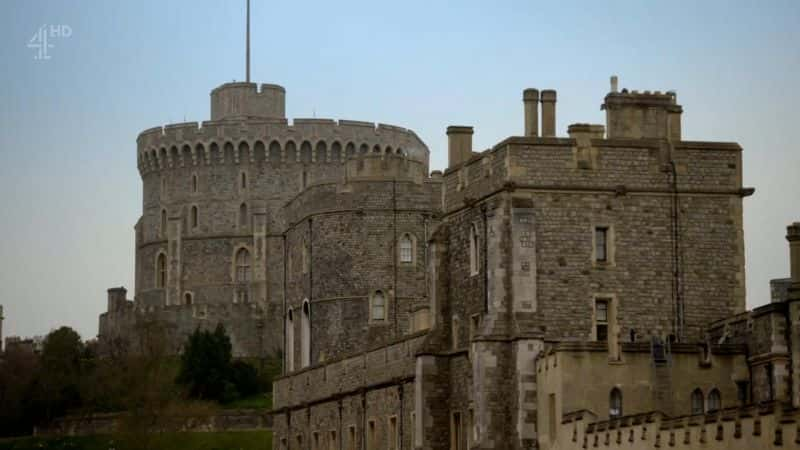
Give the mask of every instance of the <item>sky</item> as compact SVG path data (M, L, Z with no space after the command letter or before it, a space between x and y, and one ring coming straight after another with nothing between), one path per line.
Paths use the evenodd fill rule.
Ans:
M569 123L606 123L600 105L609 88L609 75L619 75L621 89L676 91L683 108L684 140L733 141L744 147L744 185L757 188L755 195L744 200L748 308L769 302L769 279L789 276L786 225L800 219L800 149L796 142L800 96L800 6L798 1L519 1L282 1L252 0L252 81L280 84L287 89L287 116L363 120L413 128L431 149L431 169L446 167L446 126L454 124L475 126L474 147L480 151L523 131L522 89L529 87L558 90L557 134L564 137ZM62 324L74 327L85 339L97 336L97 316L106 309L106 288L123 285L132 293L134 270L134 225L141 212L141 182L136 166L136 137L143 129L175 122L208 120L210 90L225 82L244 79L244 0L208 1L88 1L0 0L0 302L5 308L4 335L39 336ZM44 25L49 32L45 56L37 32Z

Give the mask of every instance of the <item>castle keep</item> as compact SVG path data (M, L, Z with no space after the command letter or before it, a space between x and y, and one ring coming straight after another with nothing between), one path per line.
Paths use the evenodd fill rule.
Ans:
M438 203L440 181L428 176L429 150L412 131L389 125L344 120L296 119L290 123L285 117L285 91L281 86L230 82L211 92L211 122L174 124L145 130L137 138L137 161L143 184L142 216L136 225L136 266L134 301L128 301L123 287L108 290L108 311L100 316L100 341L107 347L115 343L133 345L136 326L151 320L167 324L175 351L196 327L211 328L222 322L231 336L235 356L261 356L282 349L284 313L299 326L304 321L300 306L302 299L320 305L315 314L330 314L331 322L345 325L344 317L367 320L366 299L380 291L386 303L387 322L423 301L425 270L418 262L393 257L395 236L412 255L422 255L434 203ZM332 326L325 331L337 345L315 346L314 360L358 348L371 340L399 331L387 326L357 328Z
M134 340L137 325L152 320L168 324L175 351L194 328L225 324L238 356L261 356L280 349L284 356L284 374L274 382L274 448L283 450L430 449L757 448L800 445L800 222L787 227L792 277L773 281L771 303L749 312L745 308L745 271L742 204L755 191L742 185L742 148L736 143L685 141L681 135L682 108L675 93L619 90L615 76L602 103L606 124L569 124L566 136L557 136L557 92L527 88L522 94L521 136L510 136L489 149L474 151L472 126L448 126L448 168L429 172L429 149L412 131L379 123L284 118L284 90L277 85L225 84L211 93L211 121L145 130L138 138L138 162L144 188L143 214L136 226L136 288L133 302L121 287L109 290L109 310L100 317L100 340L105 347Z

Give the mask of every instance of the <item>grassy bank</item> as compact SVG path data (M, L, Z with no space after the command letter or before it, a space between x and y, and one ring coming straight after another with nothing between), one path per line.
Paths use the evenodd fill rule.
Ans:
M43 450L220 450L272 450L272 431L242 431L240 432L221 432L163 433L141 436L127 436L123 435L44 438L31 437L7 439L0 439L0 450L26 450L30 449Z

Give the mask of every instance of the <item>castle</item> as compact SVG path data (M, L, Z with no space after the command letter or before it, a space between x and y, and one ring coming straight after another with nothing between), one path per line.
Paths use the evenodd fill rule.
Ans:
M110 289L108 311L100 316L100 345L130 340L138 323L154 319L168 324L175 351L194 328L225 324L238 356L258 356L283 350L285 374L274 382L274 445L276 449L418 449L761 448L800 444L800 222L789 226L792 278L774 281L772 303L746 312L742 203L754 190L742 185L742 149L736 143L684 141L681 137L681 108L675 93L620 91L615 77L603 103L606 125L572 124L566 137L556 137L556 91L527 89L523 92L524 136L510 137L483 152L472 151L472 127L448 126L448 169L428 172L429 149L410 129L364 122L285 118L285 91L280 86L230 83L211 91L211 122L170 125L144 131L137 140L137 159L144 186L143 214L136 226L136 288L133 302L122 288Z

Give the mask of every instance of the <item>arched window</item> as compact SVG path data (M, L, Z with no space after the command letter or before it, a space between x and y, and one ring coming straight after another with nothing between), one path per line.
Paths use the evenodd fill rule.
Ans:
M377 291L372 295L371 310L371 314L370 316L372 321L382 321L386 320L386 300L384 295L381 291Z
M301 363L302 367L306 367L310 365L311 359L311 337L310 314L310 305L307 300L303 302L301 321Z
M399 243L399 258L401 263L413 263L413 241L410 235L406 233L401 236Z
M197 228L199 224L198 211L198 210L197 206L192 206L191 211L191 224L192 228Z
M616 387L611 390L610 394L609 403L609 417L613 418L622 417L623 413L622 394L619 388Z
M475 276L478 272L479 268L479 237L477 227L474 223L470 228L469 242L470 260L470 274Z
M156 288L164 288L166 283L166 257L164 253L160 253L157 258L156 271Z
M160 224L160 233L164 236L166 235L167 221L167 214L165 209L161 209Z
M193 301L193 298L191 293L187 292L184 295L184 304L187 305L192 305Z
M246 203L242 203L240 206L239 211L239 225L244 228L247 224L248 220L248 212Z
M251 260L249 251L244 248L240 248L236 254L236 281L241 283L251 281Z
M703 414L705 410L704 407L704 395L702 391L698 388L692 392L691 397L691 415Z
M721 407L721 397L720 393L718 389L715 388L711 390L708 396L708 412L718 411Z
M288 373L294 370L294 332L293 313L291 309L287 310L286 323L285 336L286 344L286 353L285 351L286 359L286 368Z

